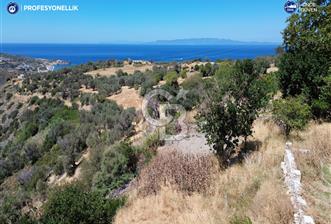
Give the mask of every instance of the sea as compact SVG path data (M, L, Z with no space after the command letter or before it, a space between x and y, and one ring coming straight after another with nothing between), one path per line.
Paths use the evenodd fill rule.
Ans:
M251 59L263 56L273 56L278 45L269 45L265 44L261 45L256 44L252 45L195 45L165 45L111 44L2 44L0 52L3 53L55 60L59 59L66 61L71 65L75 65L103 60L113 60L111 59L122 60L128 59L137 60L147 60L157 62L170 62L177 61L177 62L197 59L214 61L220 59L242 59L247 58Z

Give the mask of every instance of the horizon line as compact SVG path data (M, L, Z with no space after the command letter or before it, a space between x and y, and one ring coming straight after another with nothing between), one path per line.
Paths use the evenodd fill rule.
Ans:
M22 41L14 42L8 41L10 42L3 42L0 44L101 44L99 45L106 44L130 44L135 45L139 44L144 45L149 45L153 44L158 45L170 45L172 44L177 45L181 45L180 40L181 41L226 41L233 42L233 44L239 44L237 45L244 44L280 44L283 42L281 41L267 41L245 40L237 40L228 38L206 37L196 38L192 37L194 38L187 38L165 39L161 39L144 41L134 40L119 40L107 41L85 42L56 42L30 41L26 42ZM203 43L183 43L182 45L228 45L232 43L212 43L210 44L207 42Z
M40 45L44 44L48 44L61 45L61 44L65 45L69 44L74 45L156 45L160 46L165 45L165 46L170 45L174 45L195 46L208 45L212 46L225 45L240 45L251 44L260 45L258 44L265 45L269 45L267 44L274 45L280 45L283 43L281 42L266 42L250 41L244 42L246 41L240 41L232 43L210 43L212 44L206 43L187 44L183 43L184 44L178 43L159 43L155 41L151 41L153 42L4 42L0 43L1 45L4 44L40 44Z

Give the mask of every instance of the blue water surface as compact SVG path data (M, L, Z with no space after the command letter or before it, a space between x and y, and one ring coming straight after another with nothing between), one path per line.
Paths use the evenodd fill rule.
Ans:
M146 60L158 62L184 61L196 59L209 60L214 61L218 59L239 59L250 58L250 59L262 56L271 56L275 54L275 49L278 45L221 45L217 46L175 45L137 45L103 44L2 44L1 53L6 53L11 54L28 56L36 58L55 59L59 59L67 61L72 65L75 65L94 61L114 59L121 60L129 59L136 60Z

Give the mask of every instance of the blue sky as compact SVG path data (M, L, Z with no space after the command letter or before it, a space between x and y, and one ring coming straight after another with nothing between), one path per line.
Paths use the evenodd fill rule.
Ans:
M6 6L11 0L1 0L1 42L28 43L107 43L127 41L136 42L171 39L194 38L224 38L243 41L282 42L281 32L285 26L286 19L289 15L283 10L285 0L205 0L90 0L15 0L19 5L26 4L54 4L79 5L79 12L33 12L21 11L14 15L7 13Z

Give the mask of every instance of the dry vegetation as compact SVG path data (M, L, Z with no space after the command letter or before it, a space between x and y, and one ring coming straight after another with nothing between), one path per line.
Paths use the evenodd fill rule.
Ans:
M136 64L126 64L122 67L113 67L95 70L90 72L87 72L86 74L94 76L109 76L116 75L119 70L121 70L125 73L132 74L136 71L145 72L148 70L152 70L153 66L152 64L134 65Z
M326 224L331 222L331 145L331 123L325 123L323 124L311 124L307 131L300 134L294 143L294 147L297 149L296 156L298 167L302 173L302 179L304 194L304 196L308 202L309 212L314 218L317 223Z
M142 97L140 96L138 91L133 88L131 88L124 86L119 94L113 95L107 98L108 99L115 101L117 104L123 106L125 109L133 107L134 108L138 110L142 109L141 108L142 102Z
M156 157L141 173L138 182L138 193L144 196L149 195L156 194L161 190L161 186L169 185L182 192L191 193L195 192L204 193L208 192L209 187L214 179L213 174L219 172L217 159L209 155L200 156L192 154L183 154L173 150L171 151L167 151L159 152Z
M248 156L242 164L237 164L224 171L219 171L214 165L215 158L206 156L201 158L186 156L172 152L161 154L143 171L137 188L146 189L142 195L139 190L131 193L126 206L117 213L115 223L199 223L248 223L247 216L254 223L291 223L293 215L291 203L286 193L286 189L283 184L280 164L283 158L283 154L285 141L277 127L270 122L259 121L255 122L255 132L253 141L258 141L262 143L258 151ZM202 161L209 165L203 165L196 161ZM207 175L201 179L200 175Z

